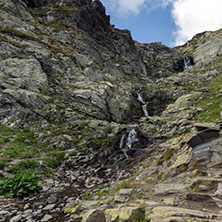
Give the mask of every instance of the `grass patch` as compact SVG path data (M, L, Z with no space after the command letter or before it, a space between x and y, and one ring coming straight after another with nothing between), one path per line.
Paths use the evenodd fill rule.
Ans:
M91 188L91 191L99 189L99 190L107 188L107 186L105 185L102 185L98 186L93 186L95 187Z
M33 170L40 165L39 161L33 160L24 160L22 161L21 161L9 170L11 170L13 172L20 173L26 170L27 169L33 169Z
M222 88L222 73L219 73L217 76L207 83L206 83L204 87L206 87L209 91L203 96L203 100L196 104L196 107L199 107L204 109L204 111L200 112L195 118L201 121L206 122L213 122L217 121L221 119L220 115L221 109L220 104L221 106L222 97L222 93L221 95L220 91Z
M35 156L37 154L38 150L36 147L30 145L23 142L12 141L8 146L6 151L4 152L3 153L4 156L11 158L31 158Z
M121 189L127 189L132 187L131 184L131 182L127 181L123 181L125 182L117 183L115 187L115 192L117 192Z

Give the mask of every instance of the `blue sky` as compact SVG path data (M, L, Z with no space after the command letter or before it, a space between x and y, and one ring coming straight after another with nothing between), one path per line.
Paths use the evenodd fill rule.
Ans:
M133 13L125 17L122 17L111 10L107 7L107 14L111 15L111 23L115 25L115 27L122 29L128 29L130 30L134 40L136 40L142 43L161 42L166 45L170 46L170 44L173 40L173 30L176 30L176 26L172 17L171 16L171 10L172 6L168 6L165 8L159 7L149 12L145 8L141 10L139 14L137 15Z
M105 7L108 15L111 15L111 23L115 25L117 28L130 30L134 39L142 43L161 42L168 46L182 45L196 34L205 31L213 31L222 28L222 15L221 11L222 5L222 0L101 0Z

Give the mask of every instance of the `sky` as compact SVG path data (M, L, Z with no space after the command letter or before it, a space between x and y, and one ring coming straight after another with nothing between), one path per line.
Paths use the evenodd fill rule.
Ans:
M134 40L136 40L142 43L159 42L171 47L179 45L182 45L192 38L196 34L205 31L213 31L222 28L222 15L221 11L222 7L222 0L100 0L106 8L106 13L111 16L111 22L117 28L130 30Z

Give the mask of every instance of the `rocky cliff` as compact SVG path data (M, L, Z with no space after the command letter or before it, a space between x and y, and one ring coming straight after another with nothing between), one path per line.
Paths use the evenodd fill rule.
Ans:
M100 0L62 0L58 1L50 0L0 0L0 148L0 176L9 178L24 171L28 168L38 173L40 181L45 181L40 195L23 200L0 199L0 221L113 221L179 221L189 218L202 221L221 219L219 215L220 201L212 200L215 190L218 198L221 187L216 170L220 168L220 139L214 141L219 135L219 126L208 126L195 123L200 122L214 122L220 120L221 41L222 31L200 33L183 46L172 49L158 43L141 44L133 40L129 31L116 29L111 23ZM195 146L215 141L204 150L206 157L200 157ZM214 210L202 204L200 199L210 200ZM134 176L116 186L116 192L111 189L116 182ZM93 202L81 203L83 199L94 199ZM196 175L206 175L207 182ZM129 208L120 208L119 203L124 203ZM119 188L131 188L126 191ZM29 204L24 205L27 199ZM206 135L201 132L205 130Z

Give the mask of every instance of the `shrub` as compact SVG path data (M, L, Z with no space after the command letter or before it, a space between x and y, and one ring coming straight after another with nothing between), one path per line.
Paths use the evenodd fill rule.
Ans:
M32 194L41 189L41 186L38 184L37 175L30 171L26 171L19 174L15 174L14 177L7 179L9 178L1 178L0 181L0 195L4 195L8 197L18 197L27 196Z

